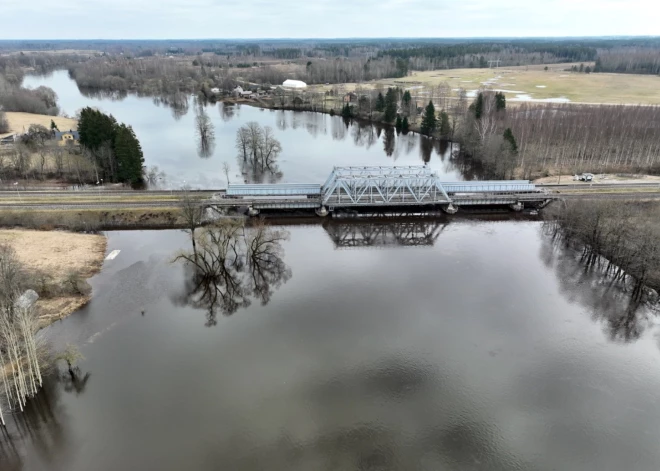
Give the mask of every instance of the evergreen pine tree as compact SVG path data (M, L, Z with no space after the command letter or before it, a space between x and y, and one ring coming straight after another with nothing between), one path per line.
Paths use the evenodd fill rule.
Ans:
M480 120L483 113L483 93L480 92L477 96L477 97L475 101L472 105L476 120Z
M451 128L448 114L443 110L440 114L440 131L441 137L446 139L450 137L451 132Z
M375 110L379 112L383 112L385 108L385 101L383 95L379 92L378 96L376 101Z
M117 176L119 181L135 185L143 183L143 175L144 159L142 150L139 142L132 128L122 123L117 126L114 149L117 165Z
M435 115L435 109L431 100L425 109L424 116L421 124L420 129L423 134L430 135L434 132L437 126L437 119Z
M350 118L353 116L353 112L352 107L348 104L350 103L346 103L344 107L342 109L342 117L346 118Z
M59 131L59 130L55 122L51 119L50 127L51 131Z
M394 121L396 117L397 105L397 94L395 88L389 88L386 94L385 99L384 121L390 123Z
M402 131L403 133L407 133L409 130L409 125L408 118L406 117L404 117L402 121Z
M504 131L503 136L504 140L509 143L512 154L517 154L518 150L518 148L517 143L513 134L511 128L508 128Z
M397 114L395 126L398 132L402 130L402 119L400 115L398 114Z
M506 107L506 98L503 92L496 92L495 97L496 107L496 111L500 111L505 109Z

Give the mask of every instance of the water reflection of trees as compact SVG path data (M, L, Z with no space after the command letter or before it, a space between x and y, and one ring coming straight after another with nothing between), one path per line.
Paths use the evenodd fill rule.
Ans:
M281 243L289 237L285 230L266 225L261 221L246 227L244 223L231 220L219 223L202 229L196 236L196 251L180 253L176 259L183 263L185 268L185 284L183 292L175 301L183 305L206 310L207 326L214 326L217 322L217 314L230 315L241 309L249 306L253 298L259 300L263 306L269 302L275 290L291 278L291 270L283 261L283 249Z
M433 246L440 235L445 229L448 223L438 219L427 219L391 220L383 219L381 220L353 221L339 222L329 221L324 224L324 228L337 248L379 247L392 245L397 246Z
M586 265L575 251L554 240L551 236L545 235L542 247L541 258L547 266L554 268L561 291L573 302L578 302L589 309L592 319L598 322L604 322L606 330L611 340L628 342L637 340L651 323L651 319L657 314L659 305L645 301L637 300L632 296L633 290L626 282L608 273L604 269Z
M66 391L68 382L63 377L57 369L49 375L45 377L43 387L39 394L29 400L22 414L12 414L13 422L8 422L6 428L0 427L2 431L0 438L0 469L11 471L23 469L23 460L27 449L38 456L40 463L54 463L58 454L71 447L68 443L67 428L63 420L64 415L60 409L60 395L62 390ZM82 393L90 375L86 375L83 387L76 391L77 395Z
M213 154L215 147L215 131L214 126L201 101L196 107L195 120L195 129L198 140L198 155L203 158L208 158Z

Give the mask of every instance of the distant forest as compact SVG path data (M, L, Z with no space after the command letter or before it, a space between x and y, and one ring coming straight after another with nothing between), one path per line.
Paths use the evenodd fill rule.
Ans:
M68 69L81 87L109 91L134 91L151 94L194 91L206 78L214 77L228 86L237 77L256 83L267 84L279 83L294 71L297 78L313 83L332 83L357 82L406 76L410 71L461 68L487 68L497 61L499 66L509 66L562 63L594 63L588 70L594 72L660 74L660 37L648 38L471 39L414 39L382 38L378 39L228 40L61 40L0 40L0 73L11 81L21 79L25 71L43 73L58 69ZM181 59L167 65L160 59L168 58ZM291 66L288 71L273 66L279 63ZM143 60L139 68L134 60ZM189 63L182 60L187 57L191 58ZM224 69L220 74L213 70Z

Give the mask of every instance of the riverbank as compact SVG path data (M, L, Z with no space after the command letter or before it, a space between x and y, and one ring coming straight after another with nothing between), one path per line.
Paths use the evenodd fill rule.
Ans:
M40 291L40 297L36 304L36 308L41 327L48 325L69 315L87 303L92 295L86 280L100 271L105 256L106 244L106 236L95 234L85 234L60 231L41 231L22 229L0 229L0 243L12 246L19 260L30 273L33 278L36 291ZM75 282L77 286L70 286Z

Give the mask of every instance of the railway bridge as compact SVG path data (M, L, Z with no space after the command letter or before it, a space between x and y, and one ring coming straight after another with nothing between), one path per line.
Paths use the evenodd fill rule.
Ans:
M378 211L410 211L421 208L438 208L452 214L463 206L496 206L507 205L516 210L521 210L525 207L538 207L546 204L555 197L527 180L447 182L442 182L434 171L425 166L371 166L367 167L335 167L325 183L237 184L229 184L224 194L213 203L219 206L247 206L251 215L257 215L261 209L311 209L321 216L343 209L362 209Z

